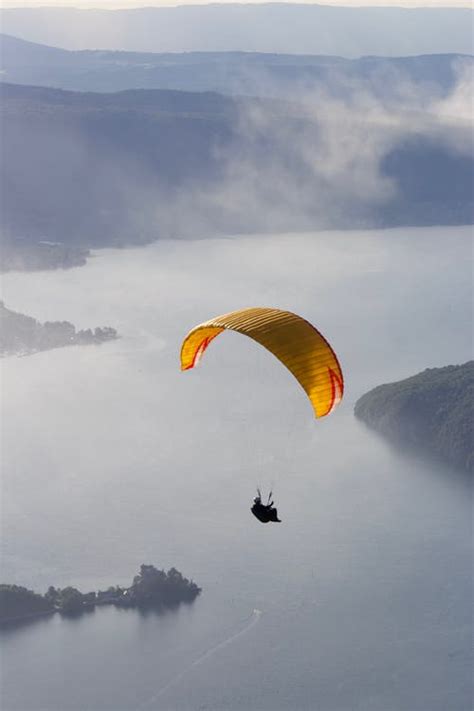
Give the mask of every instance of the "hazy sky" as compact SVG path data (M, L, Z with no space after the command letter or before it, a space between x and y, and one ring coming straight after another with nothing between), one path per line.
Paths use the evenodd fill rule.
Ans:
M87 8L85 7L116 8L151 7L202 4L208 4L210 0L187 0L183 2L174 2L170 0L0 0L0 7L31 7L54 6ZM303 3L338 6L366 6L378 7L387 6L410 7L473 7L473 0L321 0L317 3L307 0L284 0L288 3L299 4ZM212 0L216 4L221 4L235 2L237 0ZM269 0L251 0L251 2L264 2Z

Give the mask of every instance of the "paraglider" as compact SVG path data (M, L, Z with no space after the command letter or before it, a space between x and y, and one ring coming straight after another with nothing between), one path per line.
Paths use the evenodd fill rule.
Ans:
M325 417L332 412L341 400L343 395L343 375L335 353L322 334L306 320L290 312L272 308L257 307L242 309L218 316L196 326L188 334L184 340L181 351L181 370L189 370L195 367L214 338L225 330L232 330L248 336L259 343L276 356L290 371L306 392L317 418Z
M310 401L316 418L321 418L330 414L340 402L343 395L344 385L342 371L335 353L323 335L310 323L301 317L291 312L273 308L256 307L237 310L215 317L196 326L188 333L183 342L181 350L181 370L186 371L194 368L200 360L210 343L221 333L226 330L231 330L250 337L269 351L290 371L302 387ZM280 522L270 494L266 505L262 503L260 492L257 488L258 495L254 499L251 511L256 518L263 523Z
M272 499L272 493L271 491L268 497L267 504L262 503L260 490L257 488L257 495L253 501L253 506L251 507L251 511L256 518L262 523L275 522L282 522L278 517L277 509L274 507L274 503Z

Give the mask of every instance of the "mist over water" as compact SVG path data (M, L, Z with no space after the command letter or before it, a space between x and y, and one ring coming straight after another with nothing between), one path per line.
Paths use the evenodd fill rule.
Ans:
M97 251L86 267L65 271L5 275L2 294L7 306L43 321L68 319L78 328L108 325L118 329L122 339L96 347L72 347L2 361L2 467L3 579L43 592L49 585L75 585L83 591L130 583L141 562L177 568L204 588L194 605L161 615L142 616L135 610L100 609L77 620L45 620L3 633L3 709L56 711L137 709L261 711L269 709L413 711L464 710L471 706L471 486L465 477L440 464L399 452L352 418L354 400L370 388L423 370L472 359L472 230L466 227L238 237L196 241L160 242L141 249ZM179 372L179 347L186 332L195 324L221 312L252 305L275 306L297 312L315 324L334 346L346 377L346 397L336 413L317 423L302 390L280 364L251 340L228 332L212 343L198 370ZM282 525L260 526L248 511L256 486L274 489Z

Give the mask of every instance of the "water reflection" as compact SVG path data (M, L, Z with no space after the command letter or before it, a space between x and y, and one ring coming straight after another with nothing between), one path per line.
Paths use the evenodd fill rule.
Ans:
M0 624L0 638L6 638L10 635L26 627L30 627L36 625L46 624L51 621L55 613L53 612L48 612L46 613L37 613L27 616L15 619L7 620L3 620Z

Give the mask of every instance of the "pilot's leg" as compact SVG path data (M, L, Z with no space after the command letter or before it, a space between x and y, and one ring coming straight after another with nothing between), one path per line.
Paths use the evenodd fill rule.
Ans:
M270 519L273 522L281 522L281 521L278 517L278 513L276 508L275 508L269 513L271 514Z

